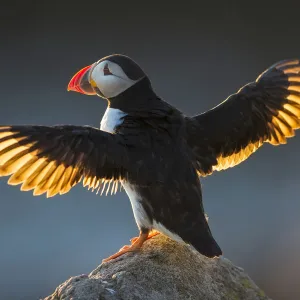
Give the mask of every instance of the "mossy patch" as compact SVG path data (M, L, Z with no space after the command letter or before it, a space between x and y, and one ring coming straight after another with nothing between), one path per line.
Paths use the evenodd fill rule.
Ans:
M242 286L248 289L251 288L253 288L253 286L249 279L248 278L244 278L241 280L241 284L244 285Z
M231 300L240 300L240 298L237 292L232 290L233 291L228 291L226 294L226 299Z
M261 298L265 299L266 297L266 296L263 290L259 289L258 294Z

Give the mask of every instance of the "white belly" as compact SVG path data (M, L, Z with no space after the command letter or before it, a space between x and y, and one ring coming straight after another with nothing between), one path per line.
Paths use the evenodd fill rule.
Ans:
M121 110L108 107L106 110L104 115L101 121L100 129L103 131L110 132L108 133L113 133L115 132L115 128L123 122L122 116L123 117L127 114L122 111Z
M183 242L183 240L176 234L167 229L165 226L160 223L153 220L153 223L152 223L143 207L140 202L141 196L139 195L138 194L134 188L134 186L129 183L124 183L123 181L122 185L124 188L130 200L132 207L135 219L139 229L144 228L146 228L150 230L154 229L174 240L178 242Z
M152 227L156 230L172 239L172 240L183 243L183 241L180 236L179 236L173 232L172 232L165 227L165 226L158 222L157 223L154 219Z
M141 197L138 195L134 188L134 185L130 185L132 184L125 182L127 183L122 183L123 186L130 200L134 216L137 224L140 229L141 229L141 227L149 229L153 228L150 220L146 212L140 202Z

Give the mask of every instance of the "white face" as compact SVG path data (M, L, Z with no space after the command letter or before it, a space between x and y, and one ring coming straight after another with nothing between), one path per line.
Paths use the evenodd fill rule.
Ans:
M101 92L105 98L111 98L116 96L120 94L132 86L141 79L133 80L128 77L119 65L108 60L106 60L96 64L92 69L89 80L92 86L97 87Z

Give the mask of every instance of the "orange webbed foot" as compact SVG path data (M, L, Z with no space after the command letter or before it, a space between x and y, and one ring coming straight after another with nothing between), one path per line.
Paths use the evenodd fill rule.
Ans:
M102 262L107 262L116 258L126 253L130 252L134 252L139 250L140 248L140 247L132 245L128 246L130 245L126 245L124 246L116 253L112 255L107 258L102 260Z
M118 257L119 257L124 254L130 252L134 252L139 251L143 244L147 239L151 238L159 233L158 231L153 230L153 231L145 233L140 233L139 237L132 238L131 240L131 244L130 246L128 245L123 246L118 252L112 255L107 258L102 260L102 262L107 262Z
M155 230L151 230L148 235L146 240L147 240L159 234L159 232ZM139 238L140 237L135 237L130 240L132 245L133 244L139 239Z

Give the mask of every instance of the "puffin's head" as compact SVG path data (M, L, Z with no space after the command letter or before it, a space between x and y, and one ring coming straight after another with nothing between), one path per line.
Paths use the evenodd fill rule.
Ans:
M133 60L126 56L117 54L115 54L103 58L95 63L82 69L73 76L68 86L68 91L74 91L88 95L98 95L103 98L109 99L117 96L121 94L131 87L133 86L143 79L147 77L143 71Z

